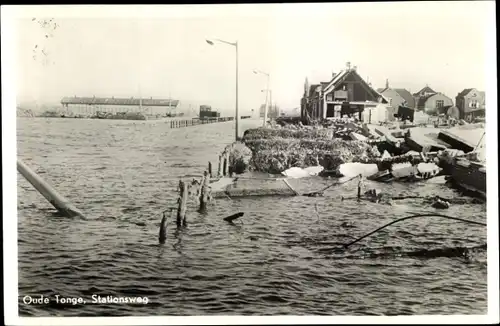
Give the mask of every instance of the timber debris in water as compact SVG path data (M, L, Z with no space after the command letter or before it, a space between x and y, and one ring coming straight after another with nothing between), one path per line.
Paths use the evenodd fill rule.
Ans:
M245 214L243 212L239 212L239 213L234 214L224 218L224 221L226 221L230 223L233 223L233 221L240 217L241 217Z
M416 214L397 219L378 228L344 245L344 249L346 249L350 246L372 235L389 226L405 220L416 218L429 217L435 217L447 219L456 221L475 225L486 226L486 223L455 217L440 214L428 213L424 213L420 214Z

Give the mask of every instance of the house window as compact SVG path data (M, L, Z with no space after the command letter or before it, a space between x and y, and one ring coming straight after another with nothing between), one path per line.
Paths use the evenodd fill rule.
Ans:
M437 100L436 103L436 108L440 108L444 106L444 100Z
M478 101L476 100L472 100L470 103L470 107L473 108L478 108Z

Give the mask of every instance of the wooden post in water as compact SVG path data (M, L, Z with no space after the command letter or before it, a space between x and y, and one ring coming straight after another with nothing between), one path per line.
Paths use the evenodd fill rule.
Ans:
M209 175L207 171L204 171L204 175L201 184L200 199L200 203L199 212L205 212L207 207L209 192Z
M219 155L218 166L217 173L217 177L221 177L222 171L222 155Z
M208 165L208 174L211 179L212 177L212 164L209 160Z
M187 183L186 183L181 180L179 182L179 196L178 200L177 221L177 225L178 227L182 226L183 223L186 224L186 208L188 197L188 187Z
M163 212L163 216L160 225L159 238L159 242L160 244L164 244L166 239L167 218L165 214L165 212Z
M231 173L232 167L230 165L230 155L229 150L228 150L225 155L226 157L227 164L226 165L226 170L225 175L228 176L232 176L230 175Z
M224 176L224 178L227 174L228 161L226 155L226 153L223 153L223 165L222 176Z
M74 205L61 195L25 164L22 160L18 159L17 162L17 169L24 178L51 204L61 213L69 217L80 216L84 216Z
M363 181L363 177L361 173L359 176L359 178L357 190L357 196L358 202L361 198L361 190Z

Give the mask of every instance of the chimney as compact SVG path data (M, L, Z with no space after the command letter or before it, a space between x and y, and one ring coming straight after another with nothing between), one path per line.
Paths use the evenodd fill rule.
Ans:
M337 74L334 72L332 72L332 78L334 78Z
M353 70L356 71L357 70L357 66L353 66Z
M386 83L385 87L388 88L389 88L389 83L388 79L386 79Z
M349 71L351 67L351 62L347 62L346 65L347 72L348 71Z

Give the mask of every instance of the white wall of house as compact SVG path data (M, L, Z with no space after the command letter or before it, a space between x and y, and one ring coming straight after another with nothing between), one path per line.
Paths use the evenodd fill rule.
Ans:
M366 107L363 112L362 117L363 122L367 123L376 124L383 122L394 121L394 109L390 106L386 104L379 103L374 107Z

